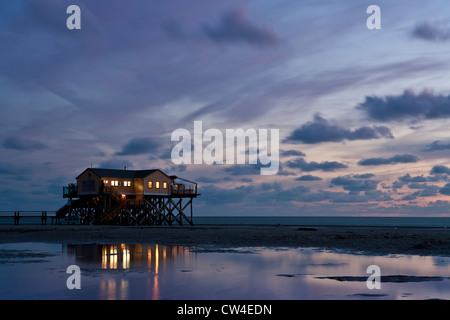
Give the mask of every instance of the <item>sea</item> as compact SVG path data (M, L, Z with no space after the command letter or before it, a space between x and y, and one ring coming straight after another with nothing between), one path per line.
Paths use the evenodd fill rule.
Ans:
M374 226L405 227L440 227L445 228L450 227L450 217L364 217L322 216L318 217L304 216L219 216L215 217L211 216L199 216L194 218L194 223L197 225L221 224L230 225L234 224L239 225L290 225L313 226Z
M425 227L450 228L450 217L375 217L321 216L227 216L193 216L194 225L283 225L316 226L367 226L380 227L384 226L393 227ZM41 216L28 217L24 213L20 219L19 225L37 224L41 224ZM1 214L0 224L14 224L13 212ZM52 214L49 212L46 224L52 224Z

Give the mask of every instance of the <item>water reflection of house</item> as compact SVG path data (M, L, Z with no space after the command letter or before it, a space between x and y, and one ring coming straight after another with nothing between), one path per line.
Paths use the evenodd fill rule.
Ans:
M77 245L67 245L65 248L66 253L75 257L76 263L85 264L98 264L103 269L112 269L125 270L129 269L138 270L144 270L157 273L168 265L175 262L178 259L188 259L192 254L188 247L182 246L169 246L154 244L100 244L96 245L90 244L79 244Z

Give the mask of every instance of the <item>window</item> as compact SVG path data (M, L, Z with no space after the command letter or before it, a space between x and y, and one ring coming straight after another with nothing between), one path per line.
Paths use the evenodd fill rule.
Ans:
M124 181L124 186L126 187L130 187L131 185L131 181Z
M150 190L153 186L152 181L149 181L148 183L148 187Z
M158 180L156 183L156 188L159 189L160 187L160 183Z
M111 186L118 186L119 185L117 180L112 180L111 182Z
M167 182L163 182L163 188L166 189L167 189Z

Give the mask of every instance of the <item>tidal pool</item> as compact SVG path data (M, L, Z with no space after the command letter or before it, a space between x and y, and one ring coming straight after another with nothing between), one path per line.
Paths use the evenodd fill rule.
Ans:
M450 299L450 258L446 257L402 255L372 256L344 253L307 248L242 248L224 249L213 247L200 247L166 246L154 244L102 244L68 245L40 243L0 244L0 299L178 299L182 300L197 299L213 300L218 299L248 299L252 300L271 299L291 300L296 299ZM377 265L381 272L381 289L368 289L367 280L371 274L366 272L369 265ZM79 279L81 289L67 289L67 279L73 275L65 272L70 265L79 266L81 272Z

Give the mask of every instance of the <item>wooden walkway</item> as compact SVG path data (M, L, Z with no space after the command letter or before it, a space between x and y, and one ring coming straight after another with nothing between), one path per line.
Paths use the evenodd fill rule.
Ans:
M50 224L56 224L60 222L56 215L56 211L0 211L0 218L4 221L3 219L10 219L11 223L15 225L19 225L21 221L25 224L37 224L30 221L40 221L40 225L47 225L48 220L50 220Z

